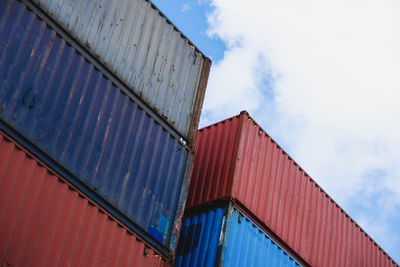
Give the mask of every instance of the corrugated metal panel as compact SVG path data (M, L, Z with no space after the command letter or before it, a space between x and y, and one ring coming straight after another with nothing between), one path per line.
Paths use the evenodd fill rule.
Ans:
M208 210L185 217L183 226L178 246L178 252L175 264L177 266L302 266L278 245L264 232L242 213L231 206L227 206L224 208L212 208Z
M96 205L66 182L18 147L0 132L0 266L7 266L141 266L167 266L166 262L157 251L151 248L107 213Z
M176 215L176 211L182 210L180 196L185 197L188 188L181 188L186 175L191 172L186 167L192 165L188 161L189 151L116 87L42 21L26 8L24 4L15 0L0 2L0 118L94 190L146 231L150 233L166 246L176 243L170 235L181 214Z
M133 92L139 96L181 133L185 138L192 142L196 133L204 95L205 85L202 80L207 81L209 69L211 62L189 42L187 38L148 0L120 0L116 1L98 0L31 0L37 4L102 62L117 76L128 85Z
M212 209L206 212L192 216L184 217L178 244L177 253L175 261L175 266L217 266L218 243L221 231L224 214L224 209L220 208L216 209Z
M231 196L233 183L232 179L235 169L235 159L239 143L240 131L239 117L237 116L223 121L217 127L211 126L201 129L198 134L195 149L195 162L191 179L191 183L188 195L187 206L195 206L214 199L223 198Z
M238 116L199 130L197 142L196 157L188 205L193 206L219 198L232 198L237 200L257 217L305 260L312 266L398 266L303 170L290 158L245 111ZM209 153L213 155L225 154L230 155L221 163L215 163ZM206 184L214 184L208 188Z

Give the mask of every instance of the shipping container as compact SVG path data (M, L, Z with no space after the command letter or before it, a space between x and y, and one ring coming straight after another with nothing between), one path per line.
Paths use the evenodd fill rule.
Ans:
M210 67L211 61L200 52L154 5L150 0L121 0L117 1L97 0L30 0L46 12L63 28L74 38L78 41L107 68L125 84L136 95L142 99L156 112L178 131L189 144L193 143L197 129Z
M237 209L229 204L221 207L210 207L204 210L197 210L189 212L185 215L183 222L182 229L178 245L177 256L174 266L277 266L302 266L292 257L248 217Z
M99 207L66 181L17 145L0 131L0 266L7 266L167 266L168 262L160 253L151 247L104 210Z
M6 125L15 130L41 151L59 164L109 203L145 232L151 235L162 245L173 250L179 233L180 219L186 197L192 162L192 152L169 133L129 97L118 88L71 46L21 2L16 0L0 1L0 125Z
M370 238L317 183L307 175L291 157L244 111L239 115L212 125L199 130L195 151L196 156L187 203L191 207L217 199L230 199L249 210L264 224L264 228L270 229L311 266L398 266L395 262Z

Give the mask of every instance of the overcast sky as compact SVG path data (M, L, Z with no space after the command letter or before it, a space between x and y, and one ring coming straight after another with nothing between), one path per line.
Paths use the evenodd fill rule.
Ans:
M385 0L337 0L333 1L311 0L298 1L240 0L156 0L156 4L213 62L201 119L201 127L247 110L278 143L368 232L396 261L400 261L400 104L400 2Z

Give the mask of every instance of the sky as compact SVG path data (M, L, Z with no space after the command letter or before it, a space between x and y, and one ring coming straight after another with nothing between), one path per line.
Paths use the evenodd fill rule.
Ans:
M307 0L301 1L285 0L279 1L259 0L156 0L154 2L201 51L213 61L201 118L201 127L237 114L242 110L247 110L250 114L335 201L395 260L400 264L400 104L400 10L400 2L393 0Z

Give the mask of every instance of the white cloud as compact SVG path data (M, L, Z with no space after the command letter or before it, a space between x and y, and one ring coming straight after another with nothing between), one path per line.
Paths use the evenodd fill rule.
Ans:
M183 5L182 3L181 12L185 12L191 9L191 7L190 3L184 3Z
M378 241L384 242L395 228L381 221L365 223L371 208L382 218L391 217L390 212L399 214L400 202L400 82L400 2L387 0L287 1L252 0L213 0L214 12L209 15L209 35L221 38L227 45L227 50L222 61L215 63L212 69L204 106L203 125L238 113L241 109L247 109L281 143L287 148L296 161L300 163L319 184L345 208L351 209L353 202L359 199L360 191L367 200L380 202L389 193L391 209L383 209L365 203L359 206L357 214L366 226L366 230ZM386 249L394 249L394 244L400 245L399 239L381 245ZM264 77L269 77L273 82L266 85Z
M261 77L264 75L259 73L259 68L263 61L259 57L253 50L240 47L233 47L224 54L224 60L216 63L211 72L208 87L213 89L207 91L204 110L213 112L209 115L216 114L220 117L227 117L240 112L244 105L250 112L255 111L260 105L263 98L262 91L259 89L261 85ZM213 117L208 117L208 123L216 119Z

